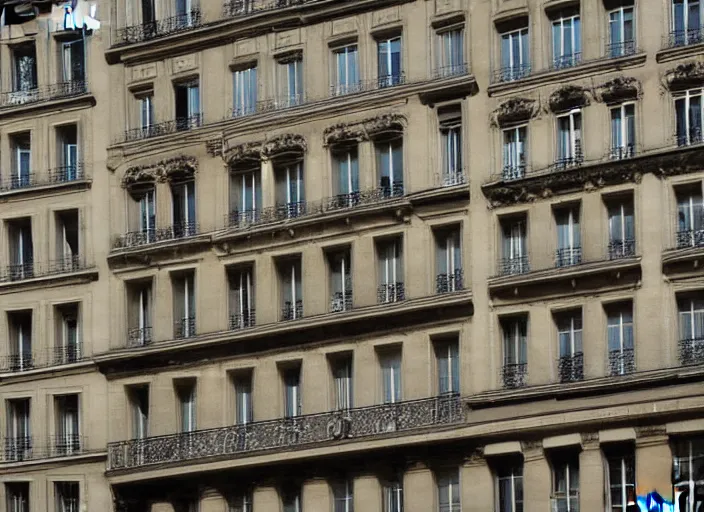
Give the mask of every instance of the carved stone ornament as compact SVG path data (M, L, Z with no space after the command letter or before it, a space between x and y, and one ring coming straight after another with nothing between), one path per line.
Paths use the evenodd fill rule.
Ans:
M596 88L596 96L598 100L608 104L613 104L635 99L639 97L642 89L641 84L636 78L620 76L601 85Z
M358 122L348 123L340 123L327 128L323 134L323 138L325 146L348 142L362 142L374 137L386 134L399 134L403 133L406 121L405 117L400 114L392 113L389 113L371 118L368 118Z
M559 112L588 105L589 101L587 94L587 90L581 87L573 85L566 85L559 88L551 94L548 101L549 107L552 112Z
M264 142L262 146L261 153L265 158L287 153L304 153L307 149L307 144L305 139L303 136L295 134L283 134Z
M649 426L639 426L635 428L637 438L654 437L663 436L667 434L667 430L665 425L651 425Z
M499 127L514 123L522 122L530 119L536 116L539 110L539 104L534 100L523 98L512 98L502 104L491 113L491 122L494 127Z
M694 61L689 61L679 65L675 68L667 71L664 77L665 85L669 90L681 90L704 85L704 62Z
M195 157L183 155L172 157L153 164L147 164L128 168L122 180L122 187L128 187L136 183L155 182L164 182L171 179L177 179L191 177L197 172L198 166L198 162Z
M246 162L259 161L261 160L262 146L262 142L259 141L255 142L249 142L240 144L226 149L224 153L224 158L229 166L237 166L242 163Z
M217 139L213 139L206 141L205 146L206 144L206 150L209 156L214 157L222 156L223 152L223 143L222 139L218 138Z

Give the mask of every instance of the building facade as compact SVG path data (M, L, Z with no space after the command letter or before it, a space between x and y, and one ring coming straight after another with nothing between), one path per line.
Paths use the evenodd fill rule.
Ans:
M698 511L704 504L704 231L702 118L704 82L704 17L695 1L453 0L179 0L117 0L98 5L81 1L69 5L5 4L0 57L0 216L2 335L0 500L10 512L118 510L132 512L379 512Z

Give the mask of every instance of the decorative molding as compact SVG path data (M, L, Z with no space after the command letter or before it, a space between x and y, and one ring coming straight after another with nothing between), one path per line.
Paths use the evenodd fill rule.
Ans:
M581 440L583 445L588 446L592 446L596 444L598 447L599 441L599 433L595 431L596 432L589 432L581 433Z
M511 124L526 121L537 116L539 112L539 102L526 98L517 97L509 99L492 112L490 119L492 126L499 127Z
M696 61L689 61L679 65L676 67L667 71L663 78L663 85L667 90L674 91L682 90L694 87L701 87L704 83L704 62Z
M556 113L568 110L574 108L583 107L589 105L588 91L580 86L572 85L564 85L553 92L548 99L548 106L553 113Z
M642 87L640 81L633 77L629 77L619 76L597 87L595 91L595 96L597 100L607 104L614 104L636 99L642 95Z
M195 157L183 155L181 155L150 164L135 166L128 168L122 180L122 186L125 188L138 183L153 182L164 182L176 178L182 178L191 177L198 171L198 162Z
M542 440L529 440L525 441L521 441L521 446L524 453L529 451L542 450L543 446Z
M232 167L247 161L255 161L259 162L261 160L262 146L263 142L259 141L254 142L247 142L231 147L226 148L224 151L224 158L228 165Z
M665 425L651 425L647 426L636 426L635 429L637 438L658 437L667 435L667 429Z
M361 121L350 123L339 123L325 129L323 133L323 140L325 146L347 142L360 142L369 140L374 137L390 133L403 133L406 123L406 119L403 115L395 113L386 113L372 118L368 118Z
M261 155L266 158L268 158L287 153L305 153L307 150L307 142L303 136L296 134L284 134L268 140L264 142L261 148Z
M217 138L206 141L205 146L206 144L206 150L209 156L214 157L219 157L223 156L223 142L221 138Z

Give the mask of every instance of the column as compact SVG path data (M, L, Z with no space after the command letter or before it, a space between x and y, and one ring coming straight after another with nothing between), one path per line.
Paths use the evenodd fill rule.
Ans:
M355 307L367 306L376 304L377 300L376 292L377 288L376 273L377 263L373 237L361 237L354 244L352 258L353 284L353 298Z
M174 507L172 503L168 502L155 502L157 503L152 503L151 508L151 512L174 512Z
M330 388L330 370L326 356L322 353L312 352L307 355L303 361L301 382L302 388L303 414L314 414L324 412L329 410L330 400L329 392Z
M271 207L275 205L275 188L274 169L273 162L269 159L262 160L261 171L262 203L262 208Z
M494 479L490 468L481 450L476 450L465 462L461 474L461 482L460 487L462 491L461 501L463 512L483 512L495 510L494 501Z
M437 509L433 474L429 468L423 464L418 463L406 471L403 484L404 492L404 512L427 512Z
M524 486L524 512L543 512L550 509L551 482L552 477L550 467L542 447L542 442L527 442L523 443L524 466L523 470Z
M435 273L431 264L434 260L432 251L434 247L430 231L424 223L415 219L411 226L405 230L403 252L404 275L402 279L405 285L406 298L416 298L430 295L428 273Z
M199 512L227 512L227 503L224 497L215 489L207 489L202 495L199 506Z
M382 491L381 486L377 478L373 475L361 475L354 479L354 506L356 510L367 512L382 512Z
M669 438L666 434L666 426L658 426L642 427L636 428L636 478L637 486L636 493L638 497L647 495L652 492L657 492L668 501L673 502L671 477L672 463L672 453L668 442Z
M604 482L604 471L602 454L600 448L598 433L582 434L582 451L579 456L580 489L580 510L603 510Z
M302 506L302 510L306 512L328 512L331 508L332 498L327 480L320 478L306 481L302 487L302 494L301 498Z
M276 487L258 487L254 490L252 498L252 506L253 510L257 510L259 512L279 512L281 509L279 497Z
M256 321L257 325L261 325L274 322L279 320L281 302L280 297L277 293L279 276L274 260L268 254L264 254L256 256L255 267L255 299Z
M155 274L152 284L152 305L154 318L152 322L153 334L153 340L160 340L173 339L174 332L173 313L173 298L170 273L167 271Z
M312 244L306 246L303 250L301 255L302 263L303 304L304 316L310 316L322 314L328 311L327 302L328 279L327 272L328 268L324 252L318 247Z

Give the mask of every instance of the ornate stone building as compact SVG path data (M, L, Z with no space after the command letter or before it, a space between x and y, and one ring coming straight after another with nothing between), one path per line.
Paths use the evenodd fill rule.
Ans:
M544 0L201 0L116 0L95 5L81 1L70 5L5 3L0 54L0 262L2 375L0 500L10 512L112 510L130 512L481 512L698 511L704 499L704 260L703 141L704 41L700 4L692 0Z

